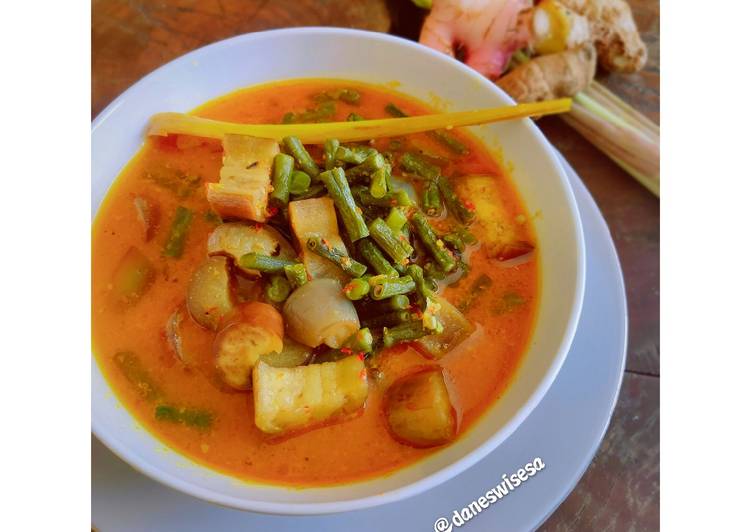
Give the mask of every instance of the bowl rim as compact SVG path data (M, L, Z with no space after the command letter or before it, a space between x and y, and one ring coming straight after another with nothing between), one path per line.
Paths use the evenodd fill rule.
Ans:
M558 350L547 371L530 396L507 423L500 427L480 445L448 465L415 481L379 494L341 501L300 503L259 501L217 493L196 483L184 480L163 469L144 460L115 435L101 429L92 415L92 432L113 453L135 469L156 481L200 499L225 507L270 514L295 515L318 515L365 509L409 498L445 482L477 463L495 449L514 432L536 407L550 388L565 360L571 347L578 324L583 304L586 270L584 233L578 206L570 183L554 148L530 119L526 118L522 122L539 144L556 170L574 225L577 266L573 305ZM454 69L496 92L505 103L514 104L513 100L495 84L466 65L433 49L413 41L385 33L347 28L309 26L268 30L242 34L208 44L179 56L152 71L130 86L102 110L92 122L91 135L135 91L161 75L163 71L196 60L210 49L214 51L228 48L239 42L260 40L271 36L298 35L337 35L373 39L411 48L445 63L448 69ZM274 489L287 487L258 482L257 487ZM101 371L92 350L92 372ZM212 468L186 458L197 467L216 473ZM344 485L315 486L310 489L340 488ZM147 430L149 437L161 443L155 435Z

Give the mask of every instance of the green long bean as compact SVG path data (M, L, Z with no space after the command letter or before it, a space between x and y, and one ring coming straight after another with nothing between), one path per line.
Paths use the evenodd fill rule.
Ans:
M308 238L306 244L308 249L329 260L338 266L349 275L353 277L361 277L367 270L367 266L355 260L351 257L328 245L324 240L317 236Z
M175 213L170 229L169 235L163 249L163 254L168 257L177 258L181 258L194 213L185 207L178 206Z
M270 195L271 203L280 207L286 205L289 200L291 180L291 176L294 169L294 158L287 154L283 153L279 153L274 157L272 183L273 190Z
M248 269L255 270L265 273L278 273L283 272L285 267L297 264L296 262L275 257L251 252L240 257L239 263L241 267Z
M371 222L369 227L371 236L380 247L384 251L398 264L405 263L413 251L412 246L406 241L401 233L395 234L382 218L377 218Z
M470 223L474 219L475 215L474 210L469 208L457 195L447 178L443 176L439 176L437 179L437 185L446 204L448 209L461 223L466 224Z
M377 245L371 239L363 239L358 242L358 250L361 256L373 269L377 274L386 275L392 277L398 277L398 273L391 264L381 252Z
M405 276L394 278L383 276L371 277L371 290L370 294L372 299L381 300L389 298L396 295L406 294L414 291L416 287L414 280L409 276Z
M383 337L383 342L386 347L390 347L397 343L407 341L418 339L430 333L430 331L424 328L421 321L411 321L389 328L384 328Z
M343 170L337 167L331 170L321 173L319 177L323 182L332 198L351 241L354 242L369 235L369 231L361 213L356 204L353 197Z
M304 172L315 178L321 172L299 138L292 136L288 136L283 139L284 146L295 159Z
M445 246L444 242L437 238L429 222L423 213L418 211L413 214L411 221L417 235L443 271L448 272L456 269L456 260L449 250Z

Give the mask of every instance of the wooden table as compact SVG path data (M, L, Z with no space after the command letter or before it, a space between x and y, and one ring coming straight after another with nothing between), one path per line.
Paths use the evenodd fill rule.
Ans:
M540 127L582 177L605 216L619 252L628 292L630 332L627 368L618 405L604 441L594 461L574 491L541 529L546 530L657 530L659 522L659 201L607 158L556 117L540 120ZM273 28L306 25L342 26L389 32L415 39L418 34L423 13L406 0L94 0L92 7L92 116L102 110L112 99L144 75L172 59L198 47L237 34ZM635 75L602 77L601 82L659 124L659 4L657 0L631 0L637 23L649 48L650 59L645 71Z

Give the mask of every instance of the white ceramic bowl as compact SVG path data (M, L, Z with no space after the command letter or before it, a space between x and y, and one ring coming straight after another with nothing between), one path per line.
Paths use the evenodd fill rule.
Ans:
M530 212L541 212L535 221L541 260L541 303L531 344L514 381L501 399L459 440L418 463L381 478L335 487L296 489L240 481L205 468L170 450L140 426L113 394L92 356L92 427L95 435L120 457L145 474L176 489L218 504L252 511L288 514L313 514L345 511L378 505L409 497L446 481L487 455L516 429L541 400L559 371L571 344L582 306L585 267L583 233L573 193L551 146L532 122L528 120L472 128L490 147L502 147L505 161L513 163L513 178ZM187 54L156 70L126 91L98 116L92 127L92 217L113 180L142 144L144 128L151 114L163 111L187 111L206 101L239 88L273 80L310 77L340 78L379 83L399 81L398 90L429 102L438 97L451 111L511 104L511 100L493 84L460 63L421 45L384 34L329 28L305 28L254 33L219 42Z

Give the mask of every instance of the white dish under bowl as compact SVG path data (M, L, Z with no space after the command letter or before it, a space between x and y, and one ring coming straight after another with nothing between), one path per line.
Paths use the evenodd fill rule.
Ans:
M508 437L534 409L553 382L570 348L582 306L585 272L584 241L581 223L573 193L552 147L529 119L470 128L492 149L502 149L504 161L513 165L512 177L530 213L540 213L535 218L541 273L540 304L533 337L516 376L508 390L459 440L417 463L380 478L338 486L300 489L240 481L195 463L159 442L134 419L113 393L92 355L92 430L103 443L138 470L167 485L210 502L251 511L286 514L322 514L366 508L407 498L444 482L479 461ZM99 115L92 126L92 218L113 181L142 144L145 125L152 114L164 111L187 111L211 99L248 85L293 78L339 78L375 83L399 82L398 90L428 102L439 101L452 111L512 104L510 98L488 80L458 62L418 44L383 34L331 28L300 28L243 35L196 50L160 68L127 90Z

